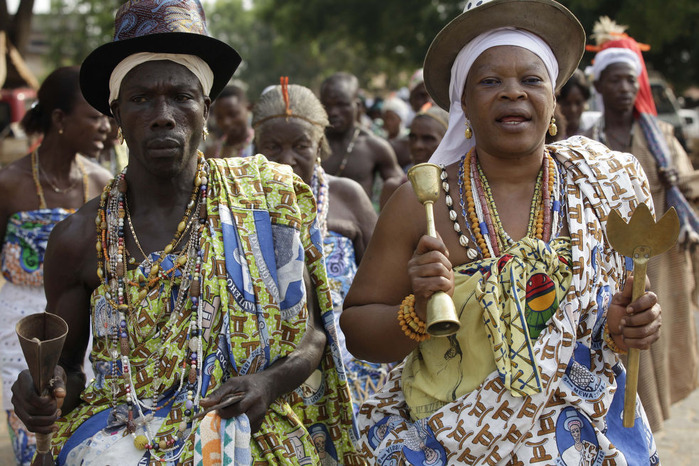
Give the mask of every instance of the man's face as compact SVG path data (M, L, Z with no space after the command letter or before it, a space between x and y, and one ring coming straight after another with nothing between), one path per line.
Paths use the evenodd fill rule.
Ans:
M594 84L596 89L602 96L605 108L617 112L628 112L633 110L634 105L639 88L639 85L635 69L630 64L624 63L614 63L605 68L598 79Z
M321 92L321 101L328 115L330 125L327 132L336 133L344 133L353 127L356 119L357 109L357 98L351 91L350 87L345 82L331 82L324 86Z
M196 154L201 138L203 128L209 111L210 99L204 95L199 81L193 73L183 66L170 61L155 61L141 64L130 71L122 81L119 99L112 104L112 112L122 128L122 132L130 150L130 163L136 162L154 175L168 178L182 171Z

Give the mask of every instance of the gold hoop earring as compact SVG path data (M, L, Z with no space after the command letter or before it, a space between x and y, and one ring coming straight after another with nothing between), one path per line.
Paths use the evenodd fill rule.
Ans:
M548 128L548 132L551 137L556 136L558 131L558 129L556 123L555 125L556 121L554 117L551 117L551 121L549 126Z
M64 132L62 128L58 130L58 134L61 135L63 135Z
M208 128L205 126L204 125L202 132L202 137L203 141L206 141L209 134Z
M124 138L121 127L118 127L117 134L117 138L119 142L119 143L121 146L124 142Z
M470 126L468 121L465 122L466 127L465 132L465 138L467 139L471 139L473 135L472 130Z

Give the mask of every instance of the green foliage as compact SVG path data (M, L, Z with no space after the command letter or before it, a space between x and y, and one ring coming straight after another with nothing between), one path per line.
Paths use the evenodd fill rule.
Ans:
M122 2L118 0L51 0L50 15L40 18L41 23L41 30L46 31L50 46L47 59L52 67L80 64L87 55L97 47L111 40L113 36L114 14Z
M322 79L333 72L343 70L356 74L366 89L395 88L406 84L411 73L421 66L428 47L437 32L461 11L465 1L429 0L303 0L211 0L204 2L210 34L236 47L244 61L235 78L247 83L249 97L253 100L268 85L278 83L281 75L289 76L292 83L302 84L317 90ZM619 23L629 25L628 33L638 40L651 45L651 51L645 54L649 68L658 70L680 90L699 81L699 2L694 0L560 0L577 15L589 35L595 21L602 15L608 15ZM51 45L49 60L53 66L78 63L93 49L111 39L114 13L123 0L52 0L52 12L41 29L46 31ZM589 64L593 54L586 53L581 66Z

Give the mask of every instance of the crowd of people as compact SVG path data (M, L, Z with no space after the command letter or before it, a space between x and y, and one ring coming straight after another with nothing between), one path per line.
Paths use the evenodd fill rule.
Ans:
M609 34L596 33L592 68L578 69L586 44L585 32L574 14L554 0L473 0L437 34L421 68L410 77L405 89L369 99L356 76L343 70L327 77L316 92L286 76L253 97L231 80L242 59L232 46L208 36L203 8L197 0L126 2L116 13L114 40L95 49L80 66L56 69L45 81L22 126L39 140L29 155L0 170L0 230L4 284L0 291L3 399L18 465L30 464L36 450L33 433L53 434L49 455L56 464L428 464L660 464L653 433L661 430L670 406L696 389L699 371L694 315L699 277L699 175L670 127L657 118L640 45L615 23ZM649 262L646 292L633 302L630 261L612 248L605 232L612 209L626 219L644 202L659 217L671 207L677 210L682 228L677 246ZM20 317L45 310L63 318L70 329L48 395L37 394L13 332ZM431 225L407 175L412 166L435 163L441 191L432 211L437 236L426 235ZM449 337L428 334L428 303L435 292L445 292L453 301L461 328ZM642 349L634 427L622 424L627 350ZM590 122L584 110L595 97L602 115Z

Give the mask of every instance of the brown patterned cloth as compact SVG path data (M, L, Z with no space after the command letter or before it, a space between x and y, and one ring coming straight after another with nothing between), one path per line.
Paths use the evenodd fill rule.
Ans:
M623 284L625 276L624 259L609 246L604 232L610 209L617 209L626 220L640 201L653 205L647 182L639 163L630 155L611 151L603 145L582 137L575 137L550 146L558 163L564 167L566 216L570 238L572 281L566 296L539 336L534 347L534 356L541 372L542 392L526 396L513 396L496 371L486 377L478 388L438 409L428 417L412 423L401 385L402 364L393 370L384 388L362 406L358 417L361 450L378 464L425 464L430 465L473 464L524 465L528 464L567 465L614 465L659 464L655 443L641 406L637 404L635 427L626 429L622 424L625 372L619 358L604 342L603 334L608 306L612 296Z

